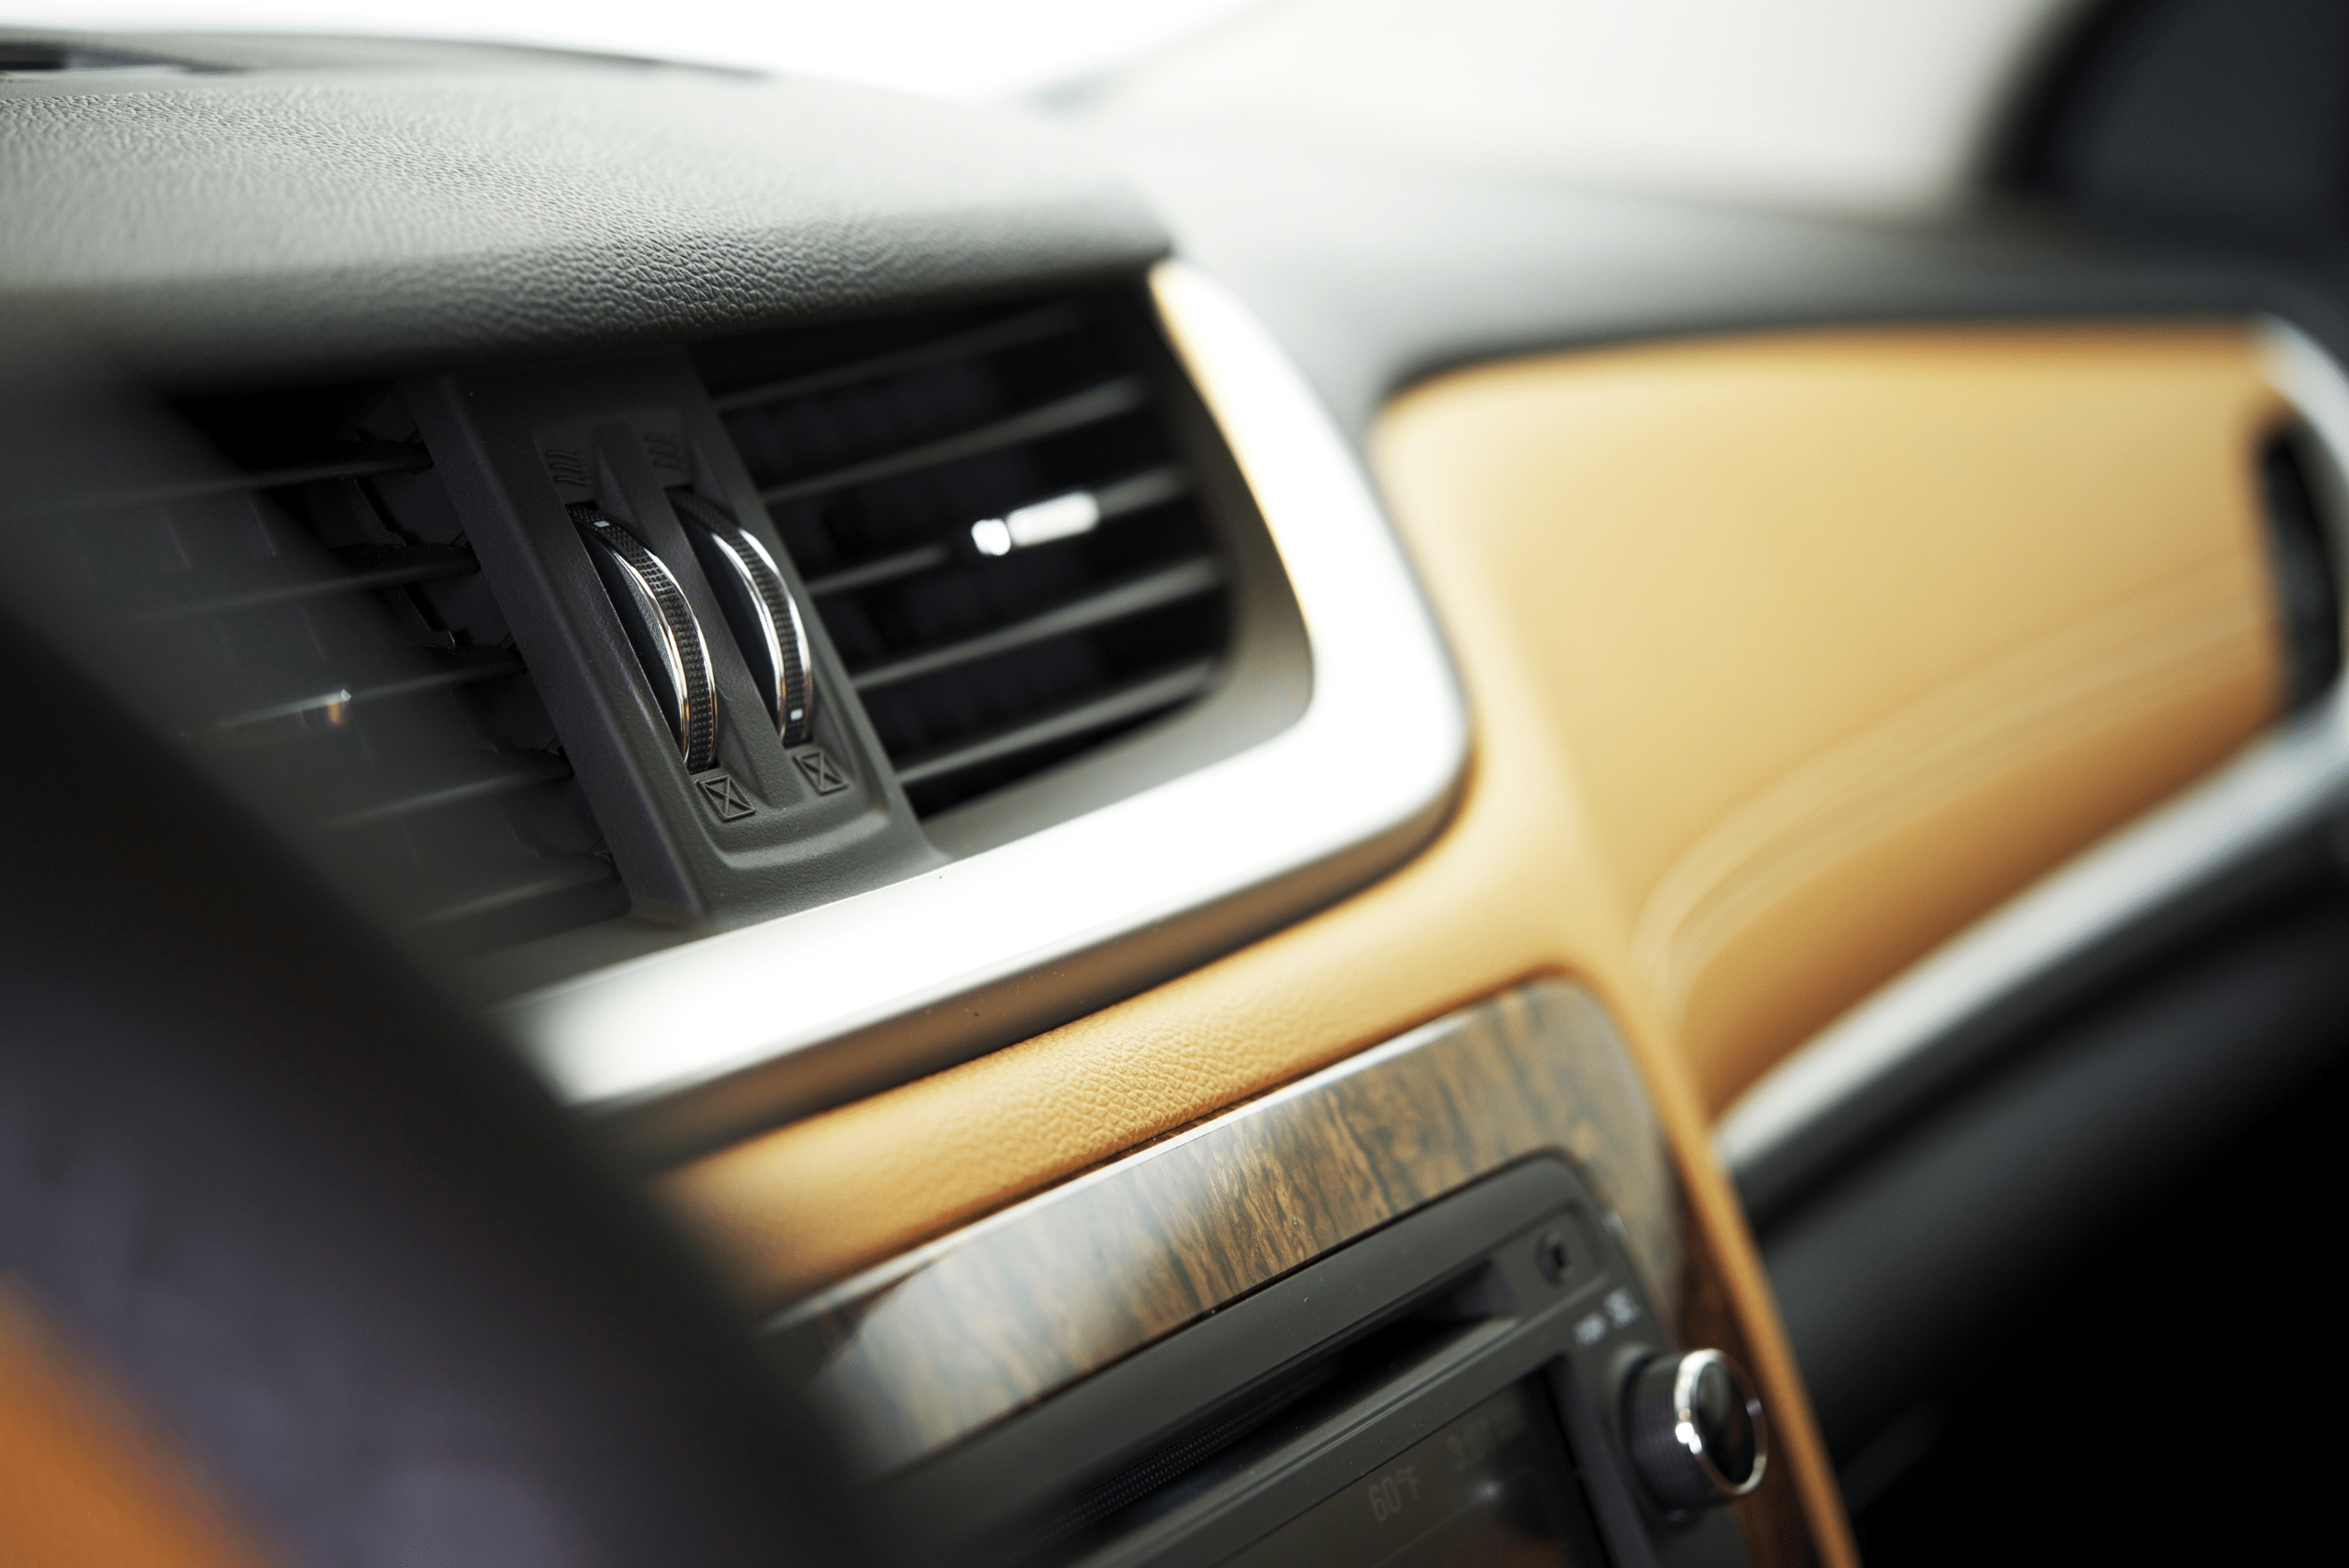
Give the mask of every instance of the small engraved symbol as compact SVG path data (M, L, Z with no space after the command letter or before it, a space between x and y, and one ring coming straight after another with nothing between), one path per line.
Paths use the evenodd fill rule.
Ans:
M1607 1295L1602 1303L1608 1316L1617 1327L1627 1327L1639 1317L1641 1308L1631 1291L1625 1288L1619 1288Z
M720 771L697 778L695 782L712 806L721 822L736 821L754 814L756 808L729 774Z
M547 473L554 484L562 486L588 487L589 482L587 463L584 453L566 450L549 450L544 454Z
M685 440L682 435L674 433L651 433L644 436L643 444L648 461L653 467L684 473L688 467Z
M1597 1344L1606 1337L1609 1328L1606 1318L1595 1311L1577 1320L1573 1327L1573 1335L1578 1346L1587 1348Z
M848 781L836 763L821 747L811 747L793 753L793 759L817 794L825 795L837 792L847 787Z

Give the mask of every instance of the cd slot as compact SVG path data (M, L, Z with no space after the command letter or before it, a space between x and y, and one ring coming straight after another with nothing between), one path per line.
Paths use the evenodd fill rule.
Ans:
M1482 1262L1333 1346L1219 1403L1117 1471L997 1535L971 1554L977 1563L1046 1564L1074 1560L1091 1544L1127 1535L1192 1499L1208 1496L1278 1451L1354 1410L1381 1408L1408 1388L1429 1381L1510 1316L1514 1302L1500 1269Z
M1026 1568L1133 1568L1215 1563L1314 1514L1331 1540L1353 1528L1347 1507L1316 1514L1323 1503L1377 1484L1397 1531L1417 1527L1416 1503L1431 1509L1465 1482L1446 1471L1412 1496L1410 1454L1446 1431L1475 1448L1477 1434L1514 1421L1508 1455L1543 1454L1537 1475L1494 1474L1477 1495L1531 1496L1558 1529L1542 1542L1593 1539L1585 1493L1591 1462L1569 1443L1557 1400L1566 1363L1580 1364L1586 1388L1613 1387L1617 1362L1669 1344L1670 1336L1608 1224L1606 1209L1562 1161L1532 1158L1444 1196L1202 1318L939 1456L882 1483L874 1501L894 1523L927 1527L907 1559ZM1531 1515L1432 1520L1429 1529L1507 1529ZM1589 1561L1579 1546L1564 1561Z

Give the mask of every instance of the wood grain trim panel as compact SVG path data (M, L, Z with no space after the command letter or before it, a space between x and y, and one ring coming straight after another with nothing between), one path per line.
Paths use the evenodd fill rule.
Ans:
M1412 1209L1527 1155L1553 1151L1570 1157L1621 1221L1627 1246L1658 1303L1677 1304L1684 1291L1682 1202L1660 1130L1620 1035L1586 988L1547 980L1435 1022L847 1282L782 1316L774 1327L822 1403L839 1416L865 1470L886 1473L932 1453Z

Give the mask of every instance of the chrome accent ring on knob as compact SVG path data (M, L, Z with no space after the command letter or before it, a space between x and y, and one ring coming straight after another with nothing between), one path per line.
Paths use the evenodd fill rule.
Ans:
M1679 1356L1659 1355L1642 1363L1629 1379L1623 1412L1626 1445L1635 1471L1659 1503L1675 1511L1699 1508L1747 1496L1761 1484L1767 1463L1767 1433L1763 1405L1735 1363L1717 1350L1700 1350Z
M690 490L671 490L670 496L725 611L786 747L801 744L809 738L813 714L811 664L803 618L765 545L718 506Z
M573 504L568 511L589 547L589 552L678 744L681 758L689 773L706 770L715 762L717 727L713 687L706 639L682 588L664 563L630 533L607 518L595 502Z

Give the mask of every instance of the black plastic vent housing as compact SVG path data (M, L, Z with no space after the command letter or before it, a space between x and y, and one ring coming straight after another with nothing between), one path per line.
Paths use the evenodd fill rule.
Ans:
M215 773L284 828L344 887L429 949L473 951L609 917L629 905L596 825L425 449L395 393L381 384L183 399L175 409L240 472L87 511L65 525L79 572L120 615L117 661Z
M2294 711L2311 706L2326 695L2341 672L2343 638L2339 571L2328 526L2304 450L2310 437L2294 428L2270 437L2260 456L2259 484L2283 643L2286 706Z
M1019 303L699 345L694 358L914 809L928 819L1091 753L1186 707L1230 678L1237 569L1230 527L1218 527L1218 496L1245 495L1136 298L1111 294Z

